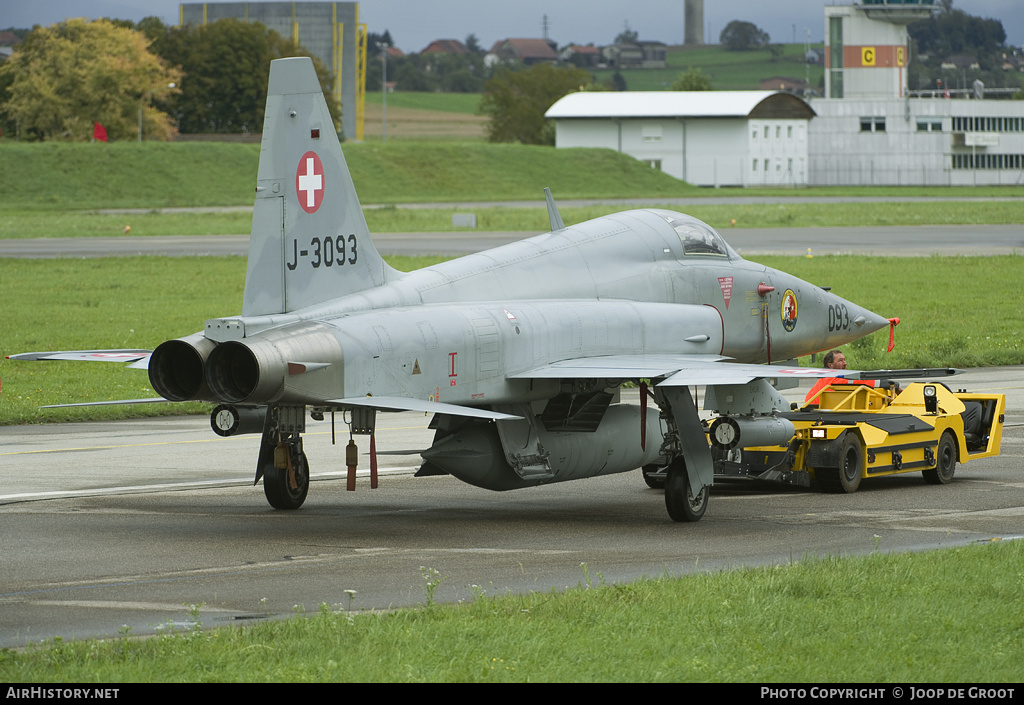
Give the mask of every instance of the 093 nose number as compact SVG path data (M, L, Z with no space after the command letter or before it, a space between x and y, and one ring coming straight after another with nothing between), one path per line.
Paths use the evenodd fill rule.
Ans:
M851 321L846 304L835 304L828 307L828 328L829 332L849 329Z
M315 237L310 240L309 248L299 250L297 240L293 239L293 250L290 262L285 262L289 270L295 270L300 260L305 261L314 268L343 266L347 264L354 265L358 260L357 241L355 234L351 234L347 237L340 235L333 238L328 237L324 238Z

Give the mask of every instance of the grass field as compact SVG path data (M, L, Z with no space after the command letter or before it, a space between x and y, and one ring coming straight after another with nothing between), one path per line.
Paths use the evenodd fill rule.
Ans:
M387 108L387 141L433 141L484 142L486 138L487 119L483 116L465 112L395 106L389 101ZM383 108L381 103L367 103L364 116L364 141L383 142ZM453 94L406 94L407 97L447 95Z
M659 203L653 198L650 206L684 211L716 227L728 239L730 228L770 228L977 224L1015 224L1021 221L1021 206L1015 203L985 202L948 203L939 208L929 203L869 203L803 203L764 205L707 204L682 206ZM67 211L47 212L30 210L9 212L0 216L0 237L13 238L151 236L243 235L249 233L252 217L250 211L168 213L152 212L113 214ZM477 230L540 233L550 229L546 208L498 207L467 206L440 208L368 208L364 213L371 233L408 232L441 232L473 229L453 226L452 216L457 213L474 213L477 217ZM628 207L610 204L601 206L561 207L560 212L567 225L624 210Z
M603 149L556 149L519 145L474 143L392 142L343 145L346 158L363 204L452 201L538 201L544 186L550 186L558 198L636 198L794 195L794 189L711 189L695 187L654 170L625 155ZM109 208L147 208L252 205L252 190L258 165L259 145L205 142L84 144L80 143L19 143L0 140L0 158L6 167L0 171L0 187L4 194L3 215L28 210L50 214L60 211ZM948 197L1021 196L1020 187L933 187L871 188L833 187L800 189L798 195L911 197L926 195Z
M191 611L197 628L153 638L118 637L74 643L50 642L20 652L0 651L0 681L8 683L317 682L719 682L831 684L1020 683L1024 658L1024 617L1018 607L1024 599L1024 541L1007 541L906 555L872 553L858 558L812 558L788 565L645 579L624 585L608 584L582 567L579 587L559 593L489 596L485 587L467 587L463 605L432 604L430 583L445 577L423 568L425 608L359 614L357 596L347 598L338 585L338 604L305 607L311 615L243 628L201 629L202 605Z
M804 64L804 44L783 44L783 54L775 60L768 49L749 51L730 51L719 45L681 48L666 54L667 69L638 69L621 71L629 91L653 91L668 90L678 74L697 67L710 78L713 90L759 90L761 80L781 76L803 80L809 79L809 84L813 89L823 82L823 67ZM613 74L614 70L600 70L593 73L599 81L607 80ZM822 44L812 45L820 49Z
M1 141L0 146L0 192L4 192L4 214L28 209L47 213L62 210L252 205L260 145L219 143L124 143L102 144L20 143ZM556 150L551 148L504 144L431 142L345 143L346 159L363 204L479 200L538 200L544 186L554 186L563 198L615 198L693 195L702 191L654 170L627 156L603 149Z

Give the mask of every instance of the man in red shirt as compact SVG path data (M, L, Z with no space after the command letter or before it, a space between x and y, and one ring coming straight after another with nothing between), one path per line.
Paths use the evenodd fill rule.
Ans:
M833 377L820 378L808 393L805 398L805 403L818 403L818 398L821 392L828 386L834 384L862 384L874 387L879 385L877 380L848 380L843 378ZM847 362L845 356L840 350L836 349L829 352L823 358L824 368L829 369L847 369ZM899 389L897 386L897 394Z

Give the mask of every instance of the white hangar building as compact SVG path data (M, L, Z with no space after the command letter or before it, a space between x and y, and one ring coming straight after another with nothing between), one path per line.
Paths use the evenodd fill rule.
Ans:
M626 153L689 183L706 186L813 185L1018 185L1024 182L1024 101L991 99L1007 89L986 89L980 85L955 89L909 91L906 73L913 60L906 24L929 17L936 8L936 0L861 0L825 6L825 96L808 103L794 95L761 91L576 93L559 100L545 115L556 122L556 147L605 147Z
M577 92L561 98L545 114L556 123L556 147L604 147L625 153L675 177L696 185L717 186L807 185L809 172L808 125L816 112L800 97L779 91L710 91L706 92Z

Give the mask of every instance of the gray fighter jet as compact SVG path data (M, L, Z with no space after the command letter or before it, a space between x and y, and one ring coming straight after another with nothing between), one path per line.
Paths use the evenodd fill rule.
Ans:
M665 502L672 520L697 521L704 515L714 474L709 441L688 387L706 385L705 406L720 415L710 431L718 447L787 443L793 426L774 412L789 409L769 378L836 376L838 371L764 365L836 347L888 326L890 321L808 282L741 258L709 225L687 215L660 209L632 210L565 227L548 191L551 232L403 275L386 264L374 247L313 66L308 58L287 58L272 63L242 314L207 321L203 331L161 344L155 351L90 351L15 355L13 359L120 359L148 369L150 381L162 400L218 402L210 422L219 434L263 433L256 474L272 507L295 510L306 500L310 471L302 445L306 415L340 412L355 433L372 433L376 411L413 410L433 413L434 438L418 474L449 474L484 489L507 490L651 467L665 468ZM641 405L618 404L618 388L631 381L641 387Z

